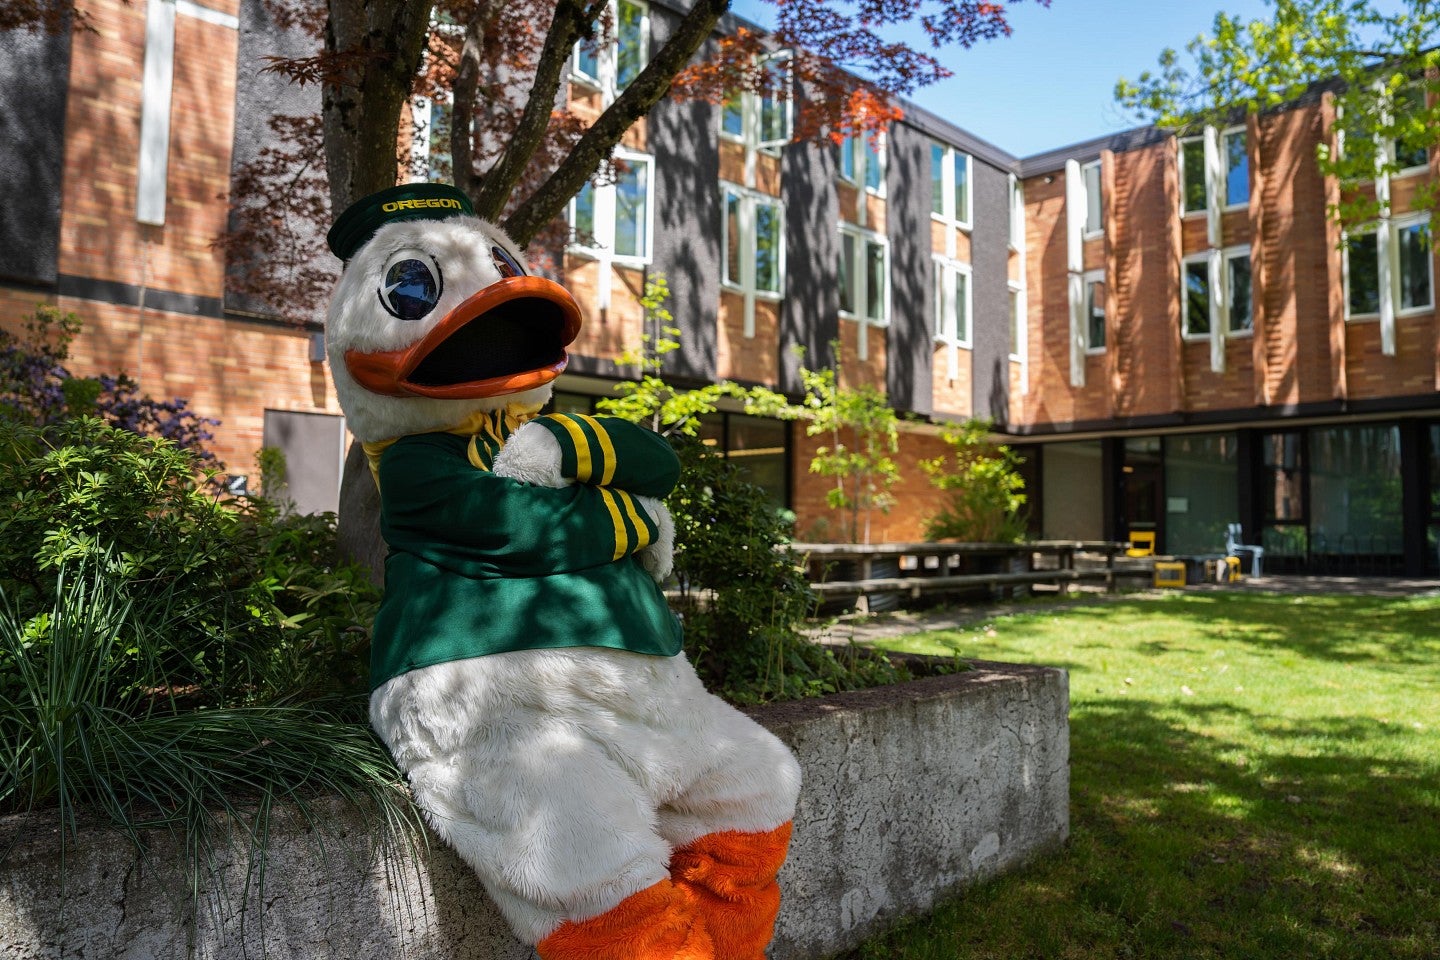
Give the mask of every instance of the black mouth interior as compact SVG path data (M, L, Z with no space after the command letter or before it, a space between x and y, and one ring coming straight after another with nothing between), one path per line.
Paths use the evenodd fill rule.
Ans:
M561 336L563 317L559 306L549 301L535 298L517 298L503 303L467 323L436 347L406 379L417 386L446 386L483 380L550 367L561 360L564 354Z

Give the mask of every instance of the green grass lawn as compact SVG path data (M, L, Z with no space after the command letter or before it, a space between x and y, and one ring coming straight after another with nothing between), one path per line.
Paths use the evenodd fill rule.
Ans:
M890 649L1062 666L1071 672L1071 838L1062 850L1009 877L993 881L865 945L853 958L1227 958L1436 958L1440 956L1440 598L1393 599L1208 593L1130 599L1001 617L973 628L933 632L884 643Z

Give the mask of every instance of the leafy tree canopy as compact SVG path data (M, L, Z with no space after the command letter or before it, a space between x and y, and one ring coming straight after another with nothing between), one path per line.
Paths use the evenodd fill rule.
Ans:
M1161 52L1156 70L1118 81L1115 92L1118 102L1161 127L1183 129L1206 123L1234 122L1237 112L1253 114L1291 102L1322 84L1334 90L1342 137L1320 145L1318 159L1323 173L1353 184L1423 163L1426 149L1436 143L1440 120L1440 6L1428 0L1273 0L1271 17L1247 22L1224 12L1217 14L1210 34L1195 37L1184 47L1188 59L1172 48ZM1349 190L1332 213L1345 224L1363 222L1385 213L1385 198ZM1416 198L1416 207L1434 210L1438 200L1433 185Z

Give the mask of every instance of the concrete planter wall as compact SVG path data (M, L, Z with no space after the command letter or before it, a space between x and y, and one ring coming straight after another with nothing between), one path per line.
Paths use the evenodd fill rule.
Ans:
M785 895L772 960L820 959L852 946L899 916L927 909L942 897L1058 845L1068 834L1068 694L1066 673L1057 669L979 663L975 672L765 709L756 714L796 751L806 775L790 858L781 874ZM529 960L466 868L449 850L437 845L415 859L373 857L371 840L354 814L335 814L323 843L292 815L272 830L270 863L263 887L246 889L243 857L223 862L229 899L203 898L194 912L180 863L184 854L165 836L157 836L148 857L139 859L115 831L95 827L67 850L67 880L62 898L59 876L60 853L51 818L11 818L0 823L0 848L16 842L0 869L0 958L106 957L132 959L200 957L341 960L403 956L415 960Z

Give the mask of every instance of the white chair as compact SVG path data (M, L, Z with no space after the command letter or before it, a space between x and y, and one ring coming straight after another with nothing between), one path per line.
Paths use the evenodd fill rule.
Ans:
M1263 547L1256 545L1246 545L1240 542L1242 535L1242 525L1238 523L1229 523L1227 527L1225 551L1227 555L1239 557L1242 553L1248 552L1251 557L1251 566L1250 577L1261 577L1261 563L1264 551Z

